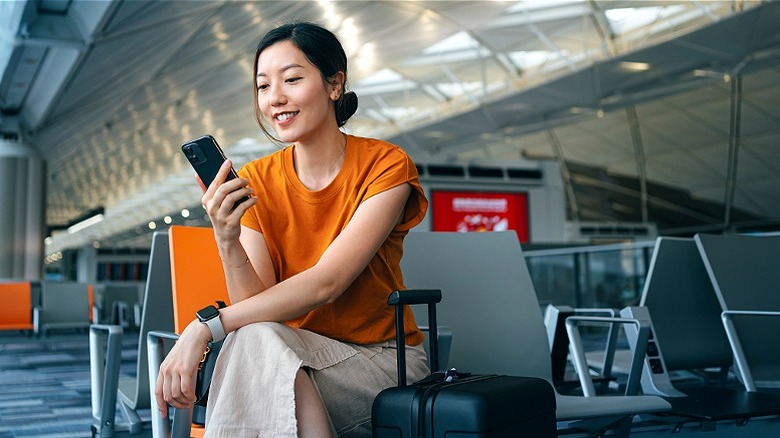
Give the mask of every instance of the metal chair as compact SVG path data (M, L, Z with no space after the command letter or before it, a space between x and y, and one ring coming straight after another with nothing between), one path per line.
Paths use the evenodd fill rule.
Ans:
M136 374L134 378L120 378L120 372L123 330L121 325L93 324L90 328L90 363L92 398L93 432L95 436L114 436L122 434L151 434L151 419L141 419L139 410L152 408L149 387L148 356L146 337L151 330L172 331L174 326L171 292L171 269L168 238L168 232L155 232L153 236L148 275L145 289L139 334ZM116 411L117 399L126 421L116 422Z
M552 382L551 360L547 337L538 300L525 263L518 238L514 232L468 233L412 232L405 238L404 255L401 263L406 287L418 289L442 289L443 298L437 309L439 323L450 328L453 334L449 365L463 371L485 374L499 374L540 377ZM670 407L669 403L657 396L570 396L557 394L557 418L571 428L579 428L591 431L612 428L625 435L634 414L667 411ZM425 315L416 315L418 322L425 321ZM635 373L636 385L638 387L639 373Z

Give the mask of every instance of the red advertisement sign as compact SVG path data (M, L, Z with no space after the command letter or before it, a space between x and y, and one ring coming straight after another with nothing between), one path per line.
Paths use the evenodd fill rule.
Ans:
M469 232L515 230L521 242L528 242L529 237L528 218L528 202L526 193L499 193L493 192L443 191L437 190L432 192L432 211L433 231L452 231Z

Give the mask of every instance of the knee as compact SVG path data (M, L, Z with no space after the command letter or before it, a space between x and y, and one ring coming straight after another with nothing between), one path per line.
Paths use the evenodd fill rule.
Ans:
M289 345L291 338L292 329L283 324L275 322L259 322L250 324L240 328L232 333L230 342L238 346L249 345L253 346L266 345Z

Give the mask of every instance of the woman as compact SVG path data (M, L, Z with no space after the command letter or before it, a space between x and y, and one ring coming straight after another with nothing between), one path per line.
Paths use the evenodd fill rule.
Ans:
M224 182L231 164L228 160L202 199L212 222L232 305L220 310L216 319L228 335L221 351L210 390L205 432L210 436L370 436L371 403L379 390L396 384L393 311L387 304L388 293L404 287L399 265L404 235L423 218L428 206L414 164L401 149L384 141L347 135L339 129L358 108L355 93L345 93L347 62L343 48L332 32L312 23L293 23L271 30L259 43L255 57L255 109L259 125L270 138L270 128L288 147L243 166L236 180ZM194 376L207 342L220 335L196 319L185 330L162 366L156 385L157 404L165 416L166 402L175 407L189 407L194 401ZM428 374L421 333L406 308L407 364L410 382ZM249 194L250 199L233 208L234 202Z

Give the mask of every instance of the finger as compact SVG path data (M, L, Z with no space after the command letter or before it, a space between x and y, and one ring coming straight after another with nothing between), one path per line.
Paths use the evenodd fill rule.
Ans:
M195 375L193 375L192 378L186 379L182 379L181 383L181 387L182 395L189 403L193 403L196 401L195 388Z
M218 191L214 199L216 199L224 195L215 212L217 217L212 216L212 219L225 220L233 219L232 213L237 206L237 204L242 198L251 196L252 191L249 187L238 187L231 191L228 191L228 183L225 183Z
M249 186L239 188L227 194L222 204L228 204L232 210L236 203L240 202L243 198L249 198L253 196L254 190Z
M224 161L220 167L219 171L218 171L212 184L220 185L225 182L229 173L232 168L232 161L228 159Z
M155 397L158 409L160 411L162 418L167 418L167 404L165 401L163 391L163 379L162 374L158 374L158 377L155 386Z
M235 208L230 214L230 219L235 219L240 220L244 213L258 203L259 199L255 196L250 195L249 199L245 200L238 204Z
M186 404L182 394L181 387L181 380L180 376L176 373L171 380L171 384L170 389L171 396L169 402L173 406L180 409L186 407Z
M210 184L204 193L203 199L202 203L208 205L208 200L213 198L219 187L224 183L229 172L232 167L232 163L230 160L226 160L220 167L220 168L211 184Z
M225 182L216 190L222 193L228 194L234 192L243 188L248 188L249 181L245 178L238 177Z

